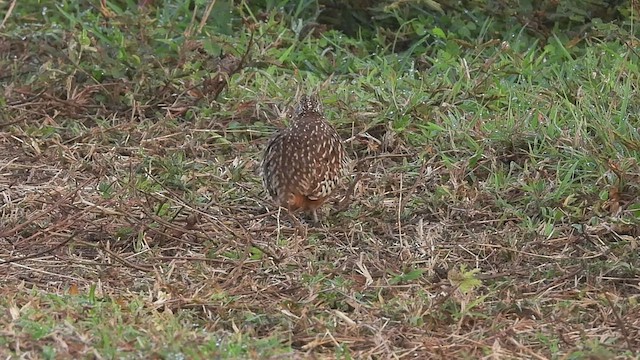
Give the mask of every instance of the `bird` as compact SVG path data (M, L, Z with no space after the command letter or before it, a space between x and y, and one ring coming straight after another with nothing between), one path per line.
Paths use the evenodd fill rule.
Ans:
M339 135L331 124L325 118L322 104L317 94L301 96L289 126L275 133L268 142L265 148L261 164L262 181L265 189L276 204L293 212L302 211L312 213L314 225L318 223L317 209L321 207L348 172L349 158Z

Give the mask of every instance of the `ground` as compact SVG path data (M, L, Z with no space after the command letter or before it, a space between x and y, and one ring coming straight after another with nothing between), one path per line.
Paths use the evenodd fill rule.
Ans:
M73 8L71 3L27 16L18 4L0 25L0 217L0 353L6 358L437 358L523 358L604 359L637 357L640 346L640 198L640 107L637 38L620 27L602 28L583 38L550 38L542 45L514 29L514 37L463 39L434 27L424 41L402 52L384 45L385 39L357 40L328 29L302 34L279 12L255 15L243 6L236 10L243 23L228 35L212 32L189 16L177 18L182 8L170 8L155 13L112 7ZM264 145L273 132L286 125L297 94L316 91L323 100L327 118L337 128L353 161L353 172L322 211L321 224L312 227L299 213L295 220L271 203L260 183L258 166Z

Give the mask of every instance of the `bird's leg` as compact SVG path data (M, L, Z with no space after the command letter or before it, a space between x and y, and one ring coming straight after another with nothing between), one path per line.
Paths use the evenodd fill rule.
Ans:
M319 221L317 213L317 209L313 209L312 211L313 225L316 226L319 224Z

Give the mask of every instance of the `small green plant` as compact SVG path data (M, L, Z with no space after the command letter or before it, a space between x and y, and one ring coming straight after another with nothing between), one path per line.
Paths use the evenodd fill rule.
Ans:
M422 276L425 271L424 269L414 269L402 274L396 275L392 278L390 279L389 283L393 285L397 284L401 284L411 282L422 277Z

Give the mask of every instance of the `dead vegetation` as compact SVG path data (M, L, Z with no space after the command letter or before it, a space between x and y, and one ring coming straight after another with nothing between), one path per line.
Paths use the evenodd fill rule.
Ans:
M342 190L321 228L294 224L266 200L255 169L268 132L251 128L255 122L278 122L272 101L218 103L218 86L213 97L167 85L150 98L136 92L127 106L118 100L137 86L126 82L83 82L81 70L48 83L37 81L27 84L5 75L0 140L0 271L2 295L19 308L32 301L33 291L80 297L94 286L98 297L124 303L143 298L146 309L175 312L194 312L200 328L223 334L239 333L254 339L275 337L292 350L280 358L334 358L341 350L355 358L563 358L620 358L634 356L640 345L640 312L638 308L637 227L603 217L597 224L559 225L550 238L526 225L522 216L505 212L490 189L468 179L471 164L462 162L452 165L443 160L438 149L415 148L383 128L377 138L361 124L341 128L353 156L359 159L357 179L347 204L337 205L347 192ZM47 50L32 54L30 45L4 38L0 48L9 48L19 66L2 72L34 73L51 60L57 69L73 65L65 59L54 58ZM64 357L91 357L96 344L63 334L60 339L44 339ZM43 346L14 327L13 334L4 331L6 354L39 353ZM223 115L183 117L188 112L197 112L203 100ZM485 165L501 155L486 154ZM234 131L231 121L243 125ZM513 189L514 200L522 195Z

